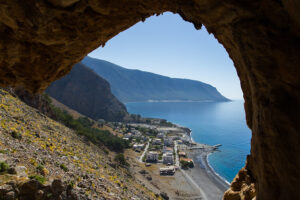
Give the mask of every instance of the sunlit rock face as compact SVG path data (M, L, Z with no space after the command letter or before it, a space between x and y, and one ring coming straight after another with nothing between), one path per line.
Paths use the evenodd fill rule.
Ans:
M192 22L198 30L203 23L209 32L213 34L226 49L234 63L241 81L241 85L244 93L247 123L253 133L250 155L245 169L255 184L256 200L281 199L299 199L300 191L297 186L300 180L300 174L298 168L300 164L300 122L300 60L299 56L300 48L300 3L296 0L231 1L217 0L155 0L151 1L139 0L120 1L114 0L30 0L23 1L15 0L5 1L1 0L0 5L0 73L2 86L14 86L21 85L33 92L42 91L52 82L68 73L73 65L94 49L102 45L120 32L152 15L169 11L180 14L184 20Z

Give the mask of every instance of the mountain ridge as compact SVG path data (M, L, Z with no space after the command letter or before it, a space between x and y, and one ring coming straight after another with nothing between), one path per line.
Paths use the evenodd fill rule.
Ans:
M220 94L215 87L203 82L199 81L181 78L173 78L149 72L142 71L137 69L128 69L110 62L104 60L93 58L87 56L81 62L105 79L110 83L112 92L118 99L124 103L146 101L152 100L157 101L173 100L188 101L228 101L228 99Z
M110 84L105 80L90 69L81 63L76 64L68 75L52 83L46 90L49 95L60 102L84 115L96 120L103 119L109 121L122 121L128 114L125 106L111 93Z

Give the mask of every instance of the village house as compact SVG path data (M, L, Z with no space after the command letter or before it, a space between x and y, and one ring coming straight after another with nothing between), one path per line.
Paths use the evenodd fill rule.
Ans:
M186 157L186 153L182 151L181 151L178 153L179 157Z
M177 144L183 144L182 140L177 140Z
M173 154L171 153L164 153L162 157L163 159L163 164L168 164L173 165L174 163Z
M160 168L160 175L174 175L175 173L175 167L173 166L167 166L169 167Z
M153 145L161 145L162 143L161 139L156 138L156 139L153 140Z
M159 132L157 135L158 138L162 138L166 135L162 132Z
M125 138L129 139L133 137L132 134L133 133L129 133L125 134L123 138Z
M164 146L163 151L163 153L173 153L173 149L170 147L168 147Z
M146 161L149 162L157 162L158 160L158 152L154 151L150 151L147 153L147 157Z
M133 149L136 151L142 151L144 147L144 144L137 144L137 143L133 145Z
M171 139L167 138L165 138L164 141L164 145L167 146L172 146L173 143Z

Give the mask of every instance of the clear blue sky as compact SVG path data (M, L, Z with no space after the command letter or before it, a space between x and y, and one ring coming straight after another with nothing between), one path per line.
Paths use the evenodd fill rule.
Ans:
M196 30L192 24L183 20L179 15L175 15L171 13L164 13L163 15L150 17L144 23L140 22L125 31L122 32L107 42L104 48L100 47L89 54L89 56L109 61L129 69L138 69L171 77L192 79L201 81L212 85L218 89L223 95L231 99L243 99L240 82L232 62L223 46L215 39L213 35L209 35L204 27L200 30Z

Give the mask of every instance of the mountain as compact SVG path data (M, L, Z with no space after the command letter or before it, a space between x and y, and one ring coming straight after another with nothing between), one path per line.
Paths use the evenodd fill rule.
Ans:
M46 89L46 93L47 93L52 97L70 108L75 110L84 115L96 120L99 119L103 119L109 121L122 121L124 117L128 115L126 108L111 92L110 86L108 82L99 76L94 72L90 69L85 66L81 63L77 63L73 68L69 74L61 79L54 82Z
M228 101L228 99L221 95L216 88L208 84L198 81L190 80L186 79L172 78L152 73L136 70L127 69L112 63L102 60L89 57L85 57L81 62L84 64L109 82L111 86L112 92L119 100L125 103L130 102L156 100L160 101L165 100L197 101Z

